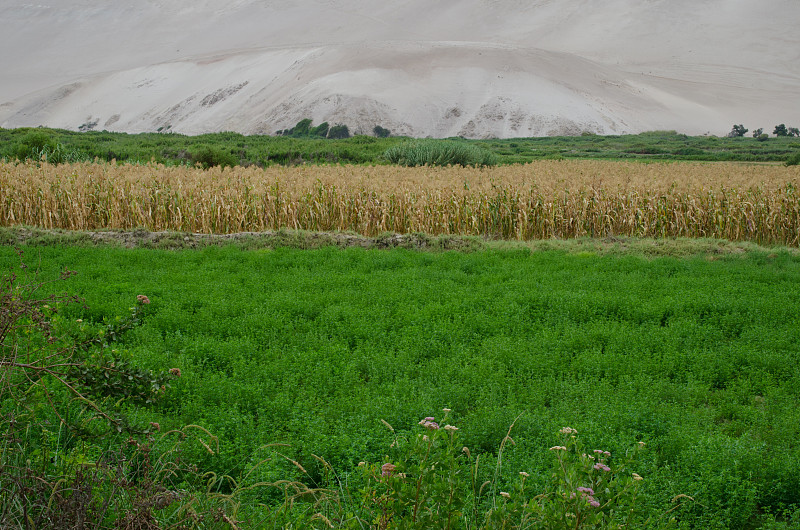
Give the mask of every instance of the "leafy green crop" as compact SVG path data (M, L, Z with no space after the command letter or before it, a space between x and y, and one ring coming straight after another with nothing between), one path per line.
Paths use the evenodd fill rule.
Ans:
M354 491L364 485L358 462L382 462L395 435L410 435L410 426L446 407L465 447L491 465L477 464L476 481L495 480L497 450L517 417L496 483L502 491L513 492L522 471L529 474L525 487L544 491L553 461L546 448L561 444L555 433L566 424L577 429L587 450L608 450L611 469L623 462L626 451L641 440L649 448L638 459L637 508L645 519L670 511L672 497L689 494L695 502L675 514L679 527L712 528L756 527L800 503L800 288L800 258L786 251L673 258L511 249L470 253L324 249L308 251L281 248L245 251L231 246L188 251L45 246L27 251L40 256L42 275L56 275L64 265L79 272L68 284L70 291L85 298L88 309L70 305L61 315L97 325L105 314L123 314L135 295L149 296L148 318L120 339L136 367L159 372L175 366L183 373L163 399L137 414L141 422L157 422L164 430L196 423L219 438L219 451L187 450L181 457L201 470L240 478L239 486L282 479L333 489L346 481ZM284 497L251 491L249 502L281 503ZM0 267L14 264L12 249L0 246ZM265 444L286 443L278 455ZM380 419L394 426L399 433L387 432Z

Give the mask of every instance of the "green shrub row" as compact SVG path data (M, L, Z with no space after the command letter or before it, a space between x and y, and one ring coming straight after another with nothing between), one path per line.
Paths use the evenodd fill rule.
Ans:
M652 160L767 161L787 162L800 151L800 138L780 137L762 143L753 138L692 137L669 131L651 132L638 135L612 136L589 135L573 137L521 138L501 140L417 140L390 136L387 129L376 127L372 136L358 135L343 139L322 138L325 123L313 128L309 122L307 132L280 136L245 136L237 133L225 132L191 137L172 133L125 134L94 131L78 132L42 128L0 129L0 158L25 160L47 158L58 163L93 159L133 163L157 162L172 165L181 164L263 166L305 164L382 164L402 158L410 163L465 163L472 165L523 163L541 159L578 158Z

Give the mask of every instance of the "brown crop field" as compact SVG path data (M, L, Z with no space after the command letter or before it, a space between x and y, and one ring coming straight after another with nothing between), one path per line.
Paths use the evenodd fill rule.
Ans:
M797 246L800 229L800 166L756 165L725 163L640 163L593 161L542 161L529 164L485 169L456 167L434 168L404 168L393 166L316 166L218 169L89 163L57 166L44 163L0 163L0 224L83 230L138 228L203 233L229 233L287 228L320 231L350 231L374 237L385 232L471 235L522 240L592 236L703 237Z

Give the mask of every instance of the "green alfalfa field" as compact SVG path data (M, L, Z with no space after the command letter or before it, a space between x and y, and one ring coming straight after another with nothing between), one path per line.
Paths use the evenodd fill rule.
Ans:
M180 236L136 248L96 243L75 233L40 235L21 245L14 230L5 232L0 254L2 270L29 281L56 279L67 268L77 274L43 286L35 295L66 292L84 301L60 306L52 322L78 342L100 336L87 364L118 363L119 372L150 375L163 389L151 400L135 400L78 377L83 389L125 426L102 419L53 382L49 392L63 398L60 419L46 406L39 387L31 384L27 397L41 416L35 422L4 395L3 414L29 424L28 452L44 477L95 463L130 443L145 448L179 497L165 508L156 502L146 506L155 524L167 527L179 520L200 527L424 527L424 509L453 527L543 527L563 528L582 517L582 527L610 527L612 520L638 527L725 528L795 528L800 494L800 257L795 250L707 240L586 239L568 242L498 243L419 240L409 248L393 248L398 242L342 248L342 240L283 232L270 239L184 245ZM422 466L414 444L440 443L439 470ZM576 509L566 493L593 485L604 520L587 500ZM409 481L431 487L425 505L400 486ZM4 433L4 466L13 464L13 426ZM112 505L123 514L139 513L134 502ZM191 515L212 506L204 522ZM438 431L418 424L432 416ZM560 452L578 459L566 466Z

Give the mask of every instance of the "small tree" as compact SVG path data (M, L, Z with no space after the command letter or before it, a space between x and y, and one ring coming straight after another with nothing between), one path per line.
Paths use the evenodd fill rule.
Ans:
M733 138L734 137L743 137L748 131L749 130L742 125L743 124L736 125L734 124L732 129L728 136L729 137Z
M312 119L304 119L299 121L291 131L291 135L294 137L305 137L309 135L310 127L312 123Z
M786 125L784 124L779 124L781 125L776 125L773 132L776 136L781 137L789 136Z
M385 138L390 136L390 130L382 127L379 125L377 125L373 128L373 132L376 137L381 138Z
M759 128L755 130L754 130L752 134L752 135L754 138L758 138L762 133L763 135L763 128Z
M328 138L335 139L345 139L350 137L350 133L348 128L346 125L338 124L332 127L331 127L328 133Z
M329 126L328 122L323 122L323 123L311 129L310 132L311 135L317 137L326 138L328 134L329 130Z
M800 137L800 129L799 129L795 127L792 127L788 128L788 135L791 137Z

